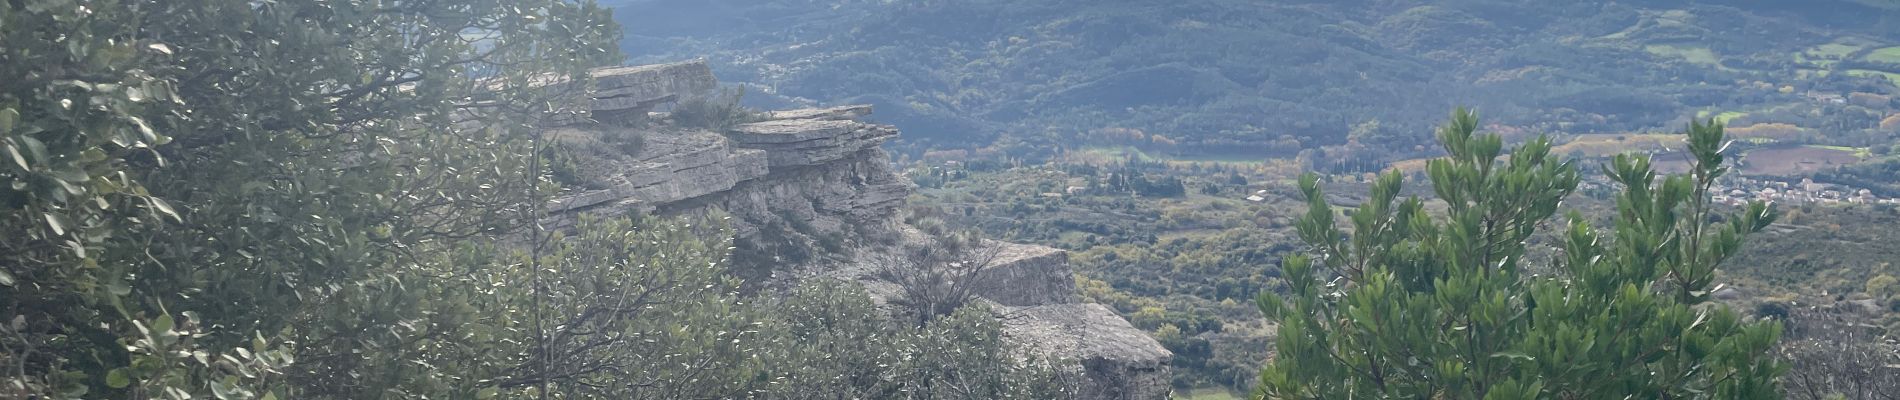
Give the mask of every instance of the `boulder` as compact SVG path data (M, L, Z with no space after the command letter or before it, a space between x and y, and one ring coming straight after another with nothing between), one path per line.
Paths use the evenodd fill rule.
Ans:
M595 86L586 92L589 115L563 114L555 119L553 126L569 125L588 122L588 115L594 120L632 126L645 119L649 111L657 105L708 92L716 88L718 83L707 63L701 60L676 63L602 68L589 71Z
M1000 306L996 311L1005 320L1005 334L1013 341L1041 350L1054 357L1077 360L1086 379L1078 398L1090 400L1164 400L1171 394L1171 353L1143 331L1134 327L1108 307L1100 304L1076 303L1072 304L1056 304L1017 308Z
M816 165L838 160L862 150L877 147L898 133L894 127L846 120L800 119L790 119L741 124L726 133L738 147L760 149L766 151L773 167Z
M991 266L976 274L973 290L980 296L1000 304L1012 306L1032 306L1075 302L1075 288L1073 272L1068 263L1068 255L1065 251L1044 246L1018 244L993 241L988 245L997 247L998 254Z

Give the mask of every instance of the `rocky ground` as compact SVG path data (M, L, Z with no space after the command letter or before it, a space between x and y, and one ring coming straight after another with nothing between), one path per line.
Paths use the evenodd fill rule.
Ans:
M824 257L769 257L773 260L797 259L796 265L765 266L779 286L802 279L842 279L862 283L881 303L897 293L894 285L878 279L876 260L902 242L927 239L898 221L897 214L915 185L894 171L881 145L899 133L896 127L858 121L872 111L868 105L765 112L758 122L740 124L721 132L673 127L643 121L664 115L651 112L654 107L711 90L719 84L703 61L646 66L605 68L595 71L591 118L566 119L545 133L558 143L582 150L579 175L591 188L560 197L547 207L556 227L580 214L637 212L669 215L726 212L743 246L767 236L803 245L755 250L769 253L796 250L810 252L826 239L849 247ZM1103 305L1078 303L1066 252L1048 247L992 242L1000 256L982 273L974 274L976 294L1005 320L1010 339L1056 358L1075 360L1088 379L1083 395L1089 399L1165 399L1169 393L1169 351Z

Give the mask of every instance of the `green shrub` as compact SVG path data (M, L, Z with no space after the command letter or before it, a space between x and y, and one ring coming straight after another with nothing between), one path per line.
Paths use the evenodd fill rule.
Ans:
M1311 174L1300 181L1310 211L1298 224L1299 236L1318 254L1290 256L1281 264L1291 293L1258 297L1259 309L1279 326L1275 358L1260 373L1259 398L1448 398L1471 399L1657 398L1780 398L1779 376L1787 369L1772 353L1781 331L1778 322L1746 320L1731 308L1708 301L1716 266L1740 249L1744 237L1775 220L1774 210L1756 201L1718 223L1711 223L1710 186L1726 172L1723 127L1694 122L1686 133L1692 164L1689 175L1657 176L1647 156L1619 156L1603 169L1626 190L1617 196L1618 216L1611 230L1600 232L1573 214L1555 261L1526 262L1526 242L1579 183L1574 163L1551 156L1548 140L1536 139L1513 150L1504 162L1501 137L1474 134L1478 120L1461 109L1437 134L1449 156L1429 163L1432 187L1447 208L1442 216L1428 215L1421 199L1397 201L1402 175L1392 171L1374 182L1369 199L1340 222ZM1555 274L1523 274L1546 263Z
M721 90L705 96L689 97L678 102L672 109L670 117L677 126L704 129L717 132L722 132L738 125L763 120L763 115L739 104L744 95L744 88L736 88L729 90Z

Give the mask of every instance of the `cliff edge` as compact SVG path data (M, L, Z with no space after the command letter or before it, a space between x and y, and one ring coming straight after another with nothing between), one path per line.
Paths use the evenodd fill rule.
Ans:
M708 213L718 209L730 215L738 246L734 270L751 282L781 287L806 278L842 279L861 283L882 303L895 293L894 285L877 279L875 260L903 242L922 240L896 218L915 185L895 171L881 145L899 133L895 127L859 121L873 111L867 106L771 111L718 132L646 123L655 107L714 89L719 84L703 61L670 64L595 69L590 118L562 119L544 134L556 142L589 153L565 172L586 185L549 203L550 221L558 226L580 214L637 212L661 215ZM1076 302L1072 268L1064 251L1041 246L987 242L998 249L999 258L974 279L977 294L1004 320L1009 339L1057 358L1075 360L1088 380L1081 397L1087 399L1165 399L1169 392L1169 351L1105 306Z

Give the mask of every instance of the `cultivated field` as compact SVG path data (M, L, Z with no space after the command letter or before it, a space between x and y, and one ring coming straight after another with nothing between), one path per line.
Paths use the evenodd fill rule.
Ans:
M1794 176L1829 170L1842 166L1859 162L1863 159L1857 150L1809 146L1780 146L1749 151L1741 160L1741 173L1749 175L1784 176Z

